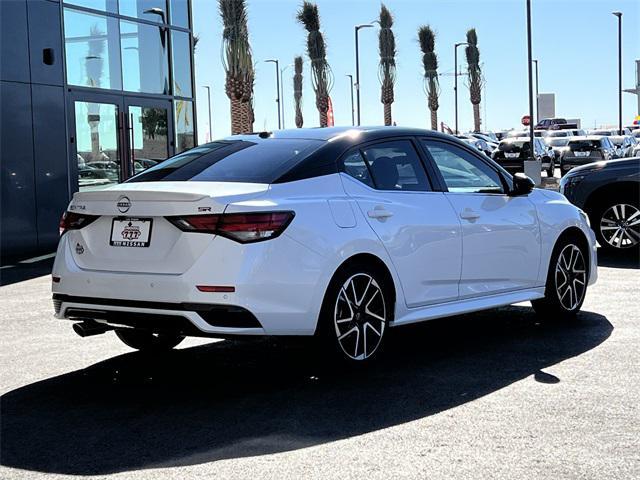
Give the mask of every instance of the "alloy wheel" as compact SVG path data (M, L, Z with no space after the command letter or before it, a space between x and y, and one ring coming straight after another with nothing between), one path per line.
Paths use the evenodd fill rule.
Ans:
M632 205L623 203L614 205L607 209L603 214L600 221L600 231L603 238L610 246L620 249L635 247L640 241L640 210L636 207Z
M363 273L357 273L346 280L339 291L334 310L334 324L335 332L338 343L344 354L353 360L365 360L375 353L382 341L386 324L386 306L383 292L380 286L371 275Z
M586 266L584 257L580 249L576 245L570 244L564 247L558 258L555 271L556 290L558 298L562 307L569 311L576 309L582 301L586 290Z

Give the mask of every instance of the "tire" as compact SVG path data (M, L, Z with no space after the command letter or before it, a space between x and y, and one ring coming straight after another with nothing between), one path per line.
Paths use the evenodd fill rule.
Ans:
M563 319L575 317L583 303L587 291L589 257L575 237L571 236L560 239L557 243L551 257L545 289L545 297L541 299L532 301L532 305L537 314L552 319Z
M326 291L320 315L316 335L324 352L328 350L334 360L352 365L368 363L377 358L384 344L389 323L392 319L393 313L392 286L385 276L377 268L361 263L354 263L338 270Z
M125 329L116 329L115 332L118 338L125 344L134 349L147 352L161 352L171 350L183 340L184 336L173 334L157 334L153 332L145 330Z
M590 215L591 224L600 245L603 249L611 251L640 251L640 202L631 195L621 195L602 202L593 209Z
M555 171L555 161L552 159L550 159L550 165L548 169L546 171L548 179L554 177Z

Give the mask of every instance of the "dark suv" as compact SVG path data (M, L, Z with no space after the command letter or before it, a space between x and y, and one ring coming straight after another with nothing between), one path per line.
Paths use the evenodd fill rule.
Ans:
M530 151L530 141L529 137L517 137L502 140L492 154L492 158L504 168L511 173L524 172L524 161L529 159ZM542 139L536 137L534 140L534 158L540 161L543 170L547 172L547 176L551 178L554 174L555 164L555 154L551 148L546 146Z
M568 171L575 167L601 160L609 160L618 158L617 150L609 138L605 136L587 136L585 137L575 137L569 140L566 147L562 152L560 158L560 163L561 175L563 175Z
M566 119L562 118L546 118L541 120L535 125L534 129L551 130L566 129L570 129L577 128L577 125L574 123L569 124Z
M602 248L613 250L639 250L640 242L640 157L593 163L572 169L560 182L560 192L564 194L570 202L584 210L589 216L591 225Z

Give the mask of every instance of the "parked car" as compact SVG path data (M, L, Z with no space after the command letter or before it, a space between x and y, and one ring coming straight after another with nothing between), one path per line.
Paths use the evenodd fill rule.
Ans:
M565 118L546 118L541 120L535 125L535 129L547 130L549 129L553 130L566 129L572 129L577 128L577 124L573 123L568 123Z
M569 129L568 132L570 132L570 136L586 136L587 134L585 130L583 129Z
M620 136L619 134L615 136L609 136L610 139L617 151L619 159L620 158L632 157L634 149L636 143L633 138L629 135Z
M452 136L424 130L395 127L284 130L237 136L193 148L102 192L76 192L61 222L61 237L52 273L55 316L76 322L73 329L83 337L111 330L129 347L155 351L173 348L187 335L206 336L281 335L314 336L326 346L325 357L332 352L345 361L360 362L377 356L390 327L526 301L549 319L576 315L582 305L588 286L596 280L595 238L584 213L556 192L535 189L532 181L523 175L512 176L490 159Z
M569 140L567 147L562 153L560 159L560 164L561 176L576 166L584 165L599 160L609 160L618 158L617 150L609 138L605 136L587 136L583 137L574 137Z
M492 154L492 158L508 171L512 173L520 172L524 172L524 161L529 159L530 155L530 141L529 137L517 137L515 138L509 138L501 141L498 147ZM555 168L555 154L552 149L546 146L540 138L534 138L534 155L535 159L541 162L542 170L547 172L547 177L553 177Z
M556 162L559 163L560 158L563 153L568 149L568 143L572 137L545 137L543 140L547 146L551 148L555 155Z
M573 204L583 209L589 216L592 227L602 248L614 250L638 250L640 245L640 157L587 164L572 170L561 180L560 190Z
M616 136L620 135L618 128L610 128L608 129L594 129L588 131L588 135L609 136ZM622 131L622 135L630 135L632 131L625 127L623 127Z
M543 132L541 136L544 138L551 137L549 138L564 137L569 137L574 136L573 134L573 130L547 130Z
M499 142L495 134L491 133L471 132L467 135L473 136L472 137L486 141L489 146L493 148L496 148Z
M490 157L494 149L483 139L475 138L474 136L462 134L458 134L460 135L455 135L455 137L461 140L474 148L475 148Z

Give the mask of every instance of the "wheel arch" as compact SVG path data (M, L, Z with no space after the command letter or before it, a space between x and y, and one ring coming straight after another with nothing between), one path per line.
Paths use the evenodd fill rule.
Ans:
M640 182L625 181L606 184L594 190L588 197L584 205L584 209L590 216L595 212L602 201L608 198L618 198L624 195L637 200L640 196Z

